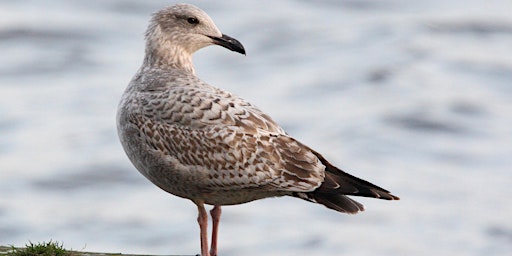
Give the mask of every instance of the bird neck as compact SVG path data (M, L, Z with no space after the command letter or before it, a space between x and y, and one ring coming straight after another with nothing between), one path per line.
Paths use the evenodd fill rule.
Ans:
M163 69L181 69L191 73L195 75L195 71L192 60L192 56L186 50L179 46L171 44L169 41L161 41L153 42L149 41L146 46L146 50L144 62L144 65L158 68Z

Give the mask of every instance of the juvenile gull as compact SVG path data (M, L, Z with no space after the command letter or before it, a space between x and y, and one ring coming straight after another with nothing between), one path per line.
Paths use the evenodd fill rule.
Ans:
M351 199L345 195L371 197L390 200L400 199L384 189L342 171L331 164L320 154L291 137L273 120L259 109L242 98L208 84L196 77L192 60L192 54L203 47L215 44L245 55L245 49L240 42L220 32L209 16L197 7L186 4L177 4L154 13L147 30L145 56L143 64L125 90L118 108L117 119L118 133L125 152L134 165L146 178L165 191L174 195L192 200L197 206L199 214L198 221L200 228L201 256L217 256L217 234L222 205L234 205L268 197L291 196L321 204L336 211L353 214L363 210L363 205ZM208 252L207 231L208 218L204 204L214 205L211 212L213 226L211 248Z

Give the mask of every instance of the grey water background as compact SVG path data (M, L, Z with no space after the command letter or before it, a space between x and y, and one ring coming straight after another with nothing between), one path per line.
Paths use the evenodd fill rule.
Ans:
M248 50L245 57L219 47L209 47L198 52L194 58L198 75L207 82L235 93L257 105L279 122L290 134L315 149L344 170L389 189L402 199L394 202L358 198L368 209L357 216L343 215L320 206L292 198L267 199L242 205L225 207L220 228L220 254L228 255L512 255L512 19L512 1L408 1L404 0L382 1L254 1L190 1L209 13L221 31L240 40ZM189 201L166 194L151 184L131 166L118 141L115 125L116 106L125 87L141 63L144 49L143 33L151 12L175 2L122 0L54 1L0 1L0 244L22 246L29 241L62 241L66 247L79 250L150 254L199 254L199 239L195 206Z

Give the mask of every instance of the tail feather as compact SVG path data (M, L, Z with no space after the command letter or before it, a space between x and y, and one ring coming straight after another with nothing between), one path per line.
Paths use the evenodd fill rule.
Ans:
M360 211L364 211L364 206L356 201L346 196L347 195L369 197L388 200L399 200L399 197L393 195L388 191L378 186L349 174L337 168L331 164L317 152L314 152L323 164L326 165L324 182L315 190L311 192L293 194L296 196L305 200L318 203L337 211L345 213L354 214Z
M321 204L329 208L339 212L350 214L354 214L360 211L364 211L364 206L360 203L346 196L341 194L337 194L329 193L329 194L314 192L306 192L308 193L301 192L292 194L296 197L303 199L307 201L316 203Z

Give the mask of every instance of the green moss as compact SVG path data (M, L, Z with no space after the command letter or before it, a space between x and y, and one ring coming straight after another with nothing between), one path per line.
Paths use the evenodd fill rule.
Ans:
M71 252L64 249L62 244L55 242L49 241L51 242L45 242L34 244L30 242L23 248L19 248L11 247L11 251L6 254L6 256L72 256Z

